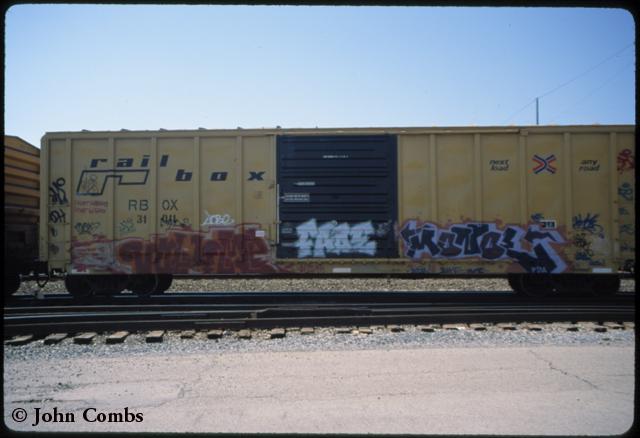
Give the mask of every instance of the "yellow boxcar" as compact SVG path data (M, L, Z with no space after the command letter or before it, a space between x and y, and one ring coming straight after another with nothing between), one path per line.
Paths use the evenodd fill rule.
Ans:
M40 150L17 136L4 135L4 218L5 228L4 232L5 240L4 252L5 290L9 293L13 293L20 287L20 274L28 274L32 269L34 263L38 257L38 244L40 192Z
M168 276L341 274L470 275L510 275L514 288L532 289L531 273L537 280L555 274L614 274L635 269L635 126L544 126L506 127L291 129L83 132L47 133L42 140L41 184L49 188L41 197L40 256L52 269L68 273L69 287L74 289L73 277L118 290L137 277L137 290L159 290L158 280ZM109 283L104 273L119 281ZM529 278L524 287L519 278Z

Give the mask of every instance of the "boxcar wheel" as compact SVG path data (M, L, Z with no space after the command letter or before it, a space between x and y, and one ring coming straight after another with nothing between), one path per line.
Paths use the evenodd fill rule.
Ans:
M533 298L541 298L550 296L556 294L560 291L557 283L552 275L544 274L524 274L519 276L519 288L514 290Z
M590 279L591 291L592 295L599 296L605 296L612 295L616 294L619 290L621 281L619 276L615 275L593 275Z
M65 287L70 294L77 298L85 298L93 295L94 291L91 284L85 276L75 276L65 275Z
M507 277L509 285L516 293L524 293L521 289L521 275L515 274L511 274Z
M7 272L4 277L5 295L9 296L16 292L19 288L21 282L19 274L15 272Z
M146 296L150 295L155 292L158 286L159 282L159 276L155 275L133 275L130 280L128 288L133 292L140 296Z
M166 274L161 274L157 275L158 279L157 288L155 289L153 293L157 294L161 294L171 287L172 281L172 275Z

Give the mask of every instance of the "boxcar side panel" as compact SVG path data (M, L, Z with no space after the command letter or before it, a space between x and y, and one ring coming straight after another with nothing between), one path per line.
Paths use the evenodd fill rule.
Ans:
M635 145L631 127L565 127L331 130L174 131L48 134L43 140L42 186L49 190L42 198L41 256L51 267L77 273L168 273L188 275L298 273L391 273L492 274L535 272L611 272L635 264Z

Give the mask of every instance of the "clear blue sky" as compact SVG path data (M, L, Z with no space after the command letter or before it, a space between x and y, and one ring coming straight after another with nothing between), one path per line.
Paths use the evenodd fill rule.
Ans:
M579 75L635 41L635 24L631 15L622 9L546 8L472 8L380 7L16 5L6 13L5 60L5 131L37 145L46 131L82 130L233 128L287 127L535 125L535 103L513 115L530 101ZM613 58L540 100L540 124L635 124L635 43Z

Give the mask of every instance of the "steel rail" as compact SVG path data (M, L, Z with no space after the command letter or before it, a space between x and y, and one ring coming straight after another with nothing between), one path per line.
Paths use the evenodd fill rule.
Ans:
M243 303L227 304L155 304L137 305L21 307L5 308L4 325L6 335L26 333L39 334L61 331L66 332L86 331L164 329L280 327L307 325L320 326L334 325L420 323L463 323L532 322L547 322L588 320L597 321L635 321L634 299L625 299L617 303L608 303L603 299L586 302L575 300L567 302L537 302L512 300L478 303L442 301L407 302L403 301L384 303L373 301L366 302L278 303L255 304L243 296Z
M417 291L367 291L365 292L202 292L189 293L177 292L141 297L134 294L124 294L113 296L100 296L81 299L75 298L68 294L49 294L40 299L27 295L11 297L5 304L5 309L20 307L78 306L85 305L127 305L136 306L154 304L166 305L171 304L216 304L253 303L257 304L324 303L389 303L393 302L430 303L437 303L448 301L455 303L494 303L503 301L536 304L541 301L522 296L510 291L485 292L481 291L431 291L425 292ZM567 303L571 302L608 304L629 302L635 299L635 293L622 292L612 296L603 297L562 295L543 299L547 303Z

